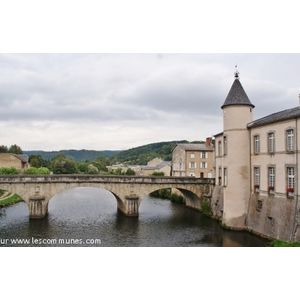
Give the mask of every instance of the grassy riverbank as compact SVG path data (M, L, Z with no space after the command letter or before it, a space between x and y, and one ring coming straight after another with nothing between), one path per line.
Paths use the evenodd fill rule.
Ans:
M275 240L271 241L268 245L270 247L300 247L300 242L287 242L279 240Z
M11 196L2 200L0 200L0 207L3 207L14 204L18 202L19 202L24 200L19 196L15 194Z
M182 196L175 193L171 193L171 189L162 189L151 193L150 196L153 197L163 199L167 199L172 201L173 202L183 204L184 202L184 198Z

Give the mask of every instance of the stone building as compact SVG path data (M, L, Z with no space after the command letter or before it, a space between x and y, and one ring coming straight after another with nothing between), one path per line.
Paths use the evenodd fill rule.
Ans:
M155 158L148 162L146 166L141 166L141 168L139 172L136 172L137 175L144 176L150 176L155 172L160 172L164 173L165 176L170 176L171 170L171 162L169 161L163 161L163 160L159 158Z
M212 178L214 175L214 153L213 155L214 148L211 142L211 138L207 138L206 143L200 144L185 143L176 145L172 152L172 176L193 176L199 178Z
M249 99L240 81L238 72L236 72L234 82L222 107L223 113L223 132L215 135L215 161L216 185L212 199L212 208L215 216L219 217L225 225L234 229L248 229L262 236L289 241L300 240L300 234L298 229L299 223L298 217L299 213L298 199L299 195L299 171L298 167L300 143L300 106L269 115L263 118L253 121L253 112L254 106Z
M23 154L17 155L18 154L4 153L0 153L0 168L3 167L7 167L7 168L11 167L15 167L17 170L21 172L24 169L29 167L29 158L27 155Z

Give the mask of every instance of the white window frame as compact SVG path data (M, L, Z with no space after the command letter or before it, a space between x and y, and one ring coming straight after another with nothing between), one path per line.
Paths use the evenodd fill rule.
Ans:
M254 184L260 186L260 167L254 167Z
M269 187L274 187L275 189L275 167L269 167L268 170L268 181Z
M195 162L190 162L189 164L189 168L192 169L196 169L197 167L197 163Z
M227 167L225 167L223 168L224 178L224 186L227 186L228 182L228 171Z
M200 166L201 169L206 169L208 166L207 162L201 162L201 166L200 164L201 168Z
M221 156L222 156L222 143L220 140L218 143L218 155Z
M207 157L208 159L208 153L206 152L201 152L200 154L200 158L206 159Z
M293 188L294 190L295 184L295 168L293 167L287 167L287 187L289 188Z
M256 154L260 153L260 136L258 135L254 135L254 153Z
M293 152L295 149L295 140L294 129L288 129L286 132L287 145L286 143L287 151L289 152Z
M224 136L223 139L224 150L222 151L224 151L224 155L227 155L228 153L228 143L227 136Z
M268 135L268 149L269 153L274 153L275 151L275 133L273 132L269 132Z

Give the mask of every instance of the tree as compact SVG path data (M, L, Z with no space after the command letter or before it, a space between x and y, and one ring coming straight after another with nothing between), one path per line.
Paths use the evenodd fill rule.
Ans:
M3 145L1 146L0 147L0 153L8 153L8 147Z
M125 175L135 175L135 171L130 168L129 167L125 173Z
M91 163L88 167L87 173L90 174L98 174L99 173L99 169L92 164Z
M117 175L123 175L123 171L122 168L116 168L118 169L114 170L114 174Z
M19 146L15 144L13 146L12 144L8 150L9 153L16 154L23 154L23 151L20 146Z
M81 162L77 163L77 166L80 172L83 173L88 173L88 166L92 163L88 161L84 161L86 162Z
M44 167L48 167L49 163L48 161L43 159L41 155L30 155L30 165L33 167L37 168Z
M65 154L61 154L57 156L51 161L49 168L55 174L75 174L79 173L79 171L77 165L77 164L74 159L66 157L66 155Z
M98 170L107 171L107 167L106 167L109 163L109 158L108 160L105 156L101 155L96 158L96 159L93 163L94 166L98 168Z

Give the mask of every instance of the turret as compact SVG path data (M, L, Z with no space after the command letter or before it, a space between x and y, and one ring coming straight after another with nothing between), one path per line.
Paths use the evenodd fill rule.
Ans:
M253 121L253 115L252 111L254 106L250 101L240 81L237 69L235 73L235 78L227 97L221 108L223 109L223 146L222 167L224 179L224 206L223 221L225 225L237 229L241 229L245 228L245 224L249 198L250 192L250 160L249 133L247 128L247 124Z

